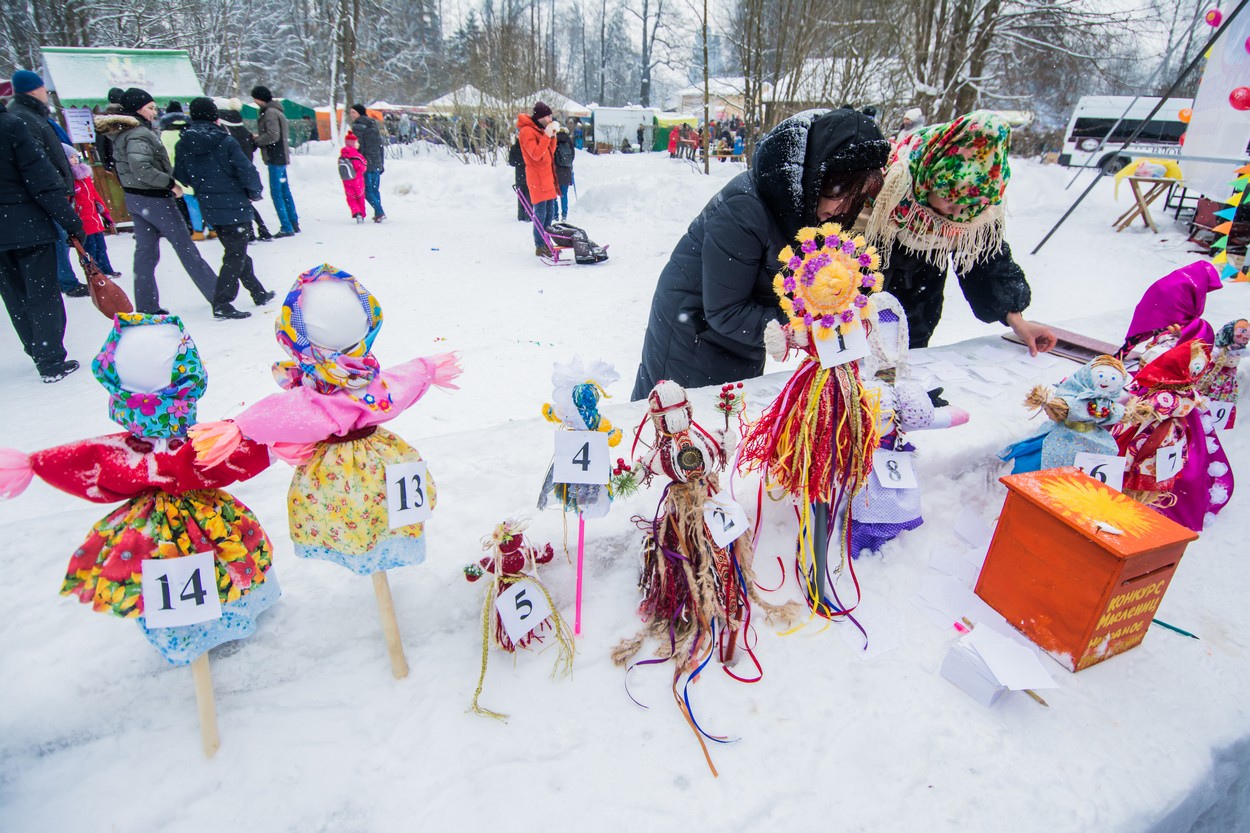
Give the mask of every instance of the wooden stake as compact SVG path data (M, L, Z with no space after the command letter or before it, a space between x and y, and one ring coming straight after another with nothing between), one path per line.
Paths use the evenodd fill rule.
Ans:
M379 571L372 574L374 588L392 667L393 676L397 679L404 679L409 672L399 631L387 575L385 571Z
M212 758L220 746L220 742L216 718L213 688L208 654L204 653L194 660L191 666L194 680L204 753L207 758Z

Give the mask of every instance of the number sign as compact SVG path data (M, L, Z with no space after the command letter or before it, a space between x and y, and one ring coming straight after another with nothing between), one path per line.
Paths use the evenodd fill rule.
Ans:
M142 562L142 589L145 623L148 628L165 628L195 624L220 618L222 614L220 600L217 589L214 552L210 551L175 558L147 559Z
M610 465L607 434L596 431L556 431L555 436L555 450L553 479L554 483L607 485L610 477Z
M718 493L705 501L704 520L715 544L722 548L727 546L749 530L750 526L744 509L726 493Z
M913 489L918 488L918 483L913 466L911 453L903 451L894 452L878 448L874 453L873 472L881 486L888 489Z
M1124 457L1083 452L1075 454L1074 464L1088 475L1118 491L1122 491L1126 462Z
M514 644L522 640L552 614L546 596L535 582L525 579L512 584L497 597L495 607L509 637Z
M1173 477L1182 470L1184 462L1184 443L1177 443L1160 447L1155 458L1155 481L1164 481Z
M866 357L870 353L864 328L856 325L847 335L832 334L823 339L817 338L814 330L810 337L814 339L817 353L823 368L830 368Z
M1236 408L1235 403L1212 401L1210 403L1210 414L1213 420L1215 430L1220 431L1226 430L1234 420Z
M427 464L423 461L387 465L385 471L387 486L388 523L390 529L395 529L424 521L432 516L430 501Z

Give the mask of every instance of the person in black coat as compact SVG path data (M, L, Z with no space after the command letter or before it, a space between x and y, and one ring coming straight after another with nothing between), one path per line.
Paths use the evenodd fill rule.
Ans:
M384 168L384 143L377 121L368 115L365 107L361 104L354 104L352 108L356 115L351 128L358 138L360 152L365 158L368 166L365 175L365 183L366 199L374 211L373 222L381 222L386 219L380 197L380 181Z
M889 146L871 119L849 108L830 111L811 110L784 120L757 144L752 169L735 177L709 202L678 243L657 282L632 399L645 398L657 381L668 379L689 388L723 383L761 375L765 364L764 327L771 320L785 321L771 282L780 267L776 257L801 228L832 220L849 228L867 200L880 188Z
M518 137L514 139L509 150L508 163L514 170L514 184L528 202L529 195L525 172L525 162ZM519 195L517 201L517 220L521 222L532 222Z
M557 134L557 145L554 155L557 183L560 193L559 204L561 221L566 221L568 213L568 192L574 181L574 173L573 168L575 157L575 151L572 138L566 127L561 126Z
M56 246L57 234L54 223L72 239L82 239L85 231L64 192L60 174L31 136L22 120L10 114L0 104L0 294L24 351L34 362L44 382L56 382L80 367L76 361L68 360L63 344L66 316L57 281Z
M218 110L211 98L194 98L189 105L191 122L178 141L174 171L175 178L190 185L195 189L205 221L215 229L225 250L214 299L214 308L229 306L237 296L240 283L248 289L256 306L267 304L276 294L266 290L256 277L252 260L247 252L252 216L252 202L259 201L263 194L259 173L244 154L237 141L218 125Z
M249 162L254 164L254 157L257 147L253 136L244 124L241 113L238 109L220 109L219 114L219 122L238 143ZM252 220L256 228L254 238L263 241L273 240L273 238L256 206L251 204ZM231 101L232 107L236 105L241 106L236 98Z

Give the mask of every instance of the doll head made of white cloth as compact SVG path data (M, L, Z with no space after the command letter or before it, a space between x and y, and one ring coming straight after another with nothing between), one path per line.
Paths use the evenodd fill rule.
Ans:
M863 378L871 379L881 371L890 369L901 370L905 368L909 349L909 328L905 311L896 297L887 292L878 292L869 297L869 307L875 314L868 319L870 323L867 330L867 338L870 354L859 362Z

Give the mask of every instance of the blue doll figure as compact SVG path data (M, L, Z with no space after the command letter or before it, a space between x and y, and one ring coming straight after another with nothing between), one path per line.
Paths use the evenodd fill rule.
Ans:
M1128 377L1123 364L1113 356L1103 355L1095 358L1057 385L1053 392L1041 385L1034 387L1024 402L1027 407L1043 410L1052 422L1036 435L1015 443L1000 453L1000 459L1014 461L1013 474L1072 465L1078 452L1115 456L1120 453L1109 429L1124 419L1125 409L1119 401Z

